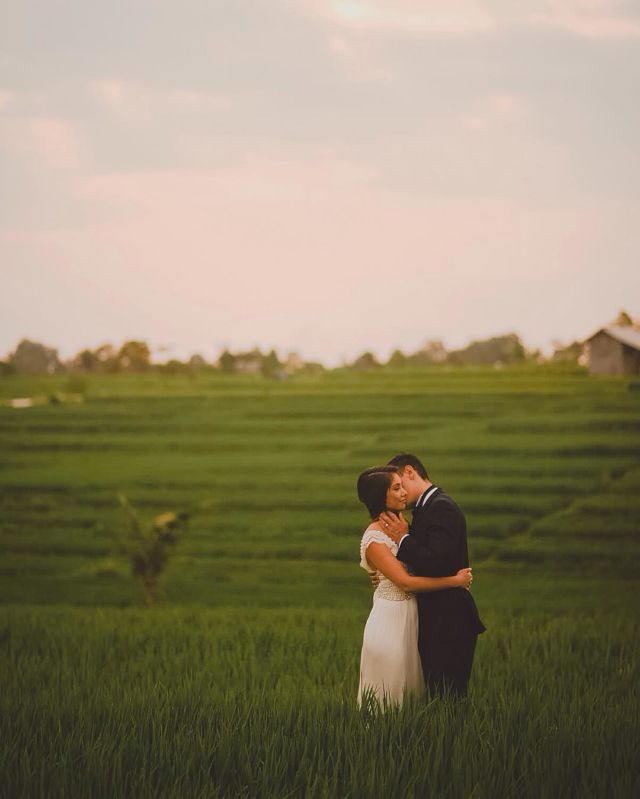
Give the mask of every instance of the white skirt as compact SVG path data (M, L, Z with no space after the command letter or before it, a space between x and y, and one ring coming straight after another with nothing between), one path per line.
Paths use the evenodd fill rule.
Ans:
M415 597L403 600L392 600L374 596L373 607L366 623L361 656L358 704L362 704L366 693L374 696L380 704L400 704L407 695L421 696L424 692L424 681L418 649L418 611Z

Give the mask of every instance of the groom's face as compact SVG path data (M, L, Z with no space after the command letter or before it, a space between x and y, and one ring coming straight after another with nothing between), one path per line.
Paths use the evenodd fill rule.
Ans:
M407 496L407 507L410 508L414 507L416 502L421 495L423 490L422 486L422 482L418 474L413 468L414 467L408 465L404 467L400 474L400 477L402 484Z

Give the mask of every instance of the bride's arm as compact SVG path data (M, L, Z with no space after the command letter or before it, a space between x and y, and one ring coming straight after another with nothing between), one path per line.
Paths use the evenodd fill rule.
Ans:
M471 581L471 569L462 569L455 576L434 578L430 577L422 577L410 575L385 544L372 542L366 547L366 559L369 564L381 572L400 589L410 592L421 592L434 591L458 587L469 588Z

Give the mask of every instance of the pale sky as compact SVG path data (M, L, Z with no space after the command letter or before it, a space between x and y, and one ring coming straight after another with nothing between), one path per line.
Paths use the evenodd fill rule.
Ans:
M369 349L386 358L396 346L411 352L433 337L454 348L481 337L514 331L531 347L584 337L625 309L640 316L640 0L294 0L22 0L1 5L0 22L0 358L24 336L58 347L65 358L84 348L138 337L181 358L197 351L213 360L222 348L274 347L333 364Z

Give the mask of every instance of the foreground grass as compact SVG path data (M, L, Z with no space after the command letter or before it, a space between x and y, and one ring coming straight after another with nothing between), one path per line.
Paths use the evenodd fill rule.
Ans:
M428 797L633 797L638 793L640 639L633 613L606 614L587 610L484 613L489 631L479 642L470 701L455 705L439 700L373 718L357 711L354 701L364 613L357 611L316 610L164 609L158 611L11 607L0 611L2 690L0 702L2 796L180 797Z

